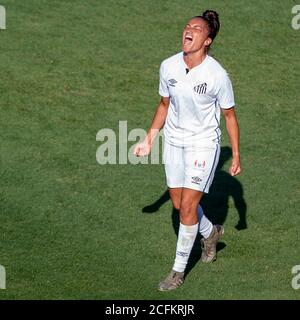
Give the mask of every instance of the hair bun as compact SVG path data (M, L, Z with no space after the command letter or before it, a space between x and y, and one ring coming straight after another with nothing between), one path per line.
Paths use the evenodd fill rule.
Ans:
M218 32L220 27L219 16L217 12L212 10L208 10L204 11L201 17L206 21L207 21L209 28L209 36L213 41L216 36Z
M212 10L205 10L207 11L203 12L202 16L207 20L210 21L219 21L219 16L217 12Z

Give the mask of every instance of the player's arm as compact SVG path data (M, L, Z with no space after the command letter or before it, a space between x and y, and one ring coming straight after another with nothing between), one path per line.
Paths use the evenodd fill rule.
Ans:
M234 107L227 109L222 109L226 124L226 126L230 141L232 149L232 163L229 171L232 176L234 176L240 173L241 171L240 159L239 146L239 139L240 135L238 123Z
M137 156L146 156L149 154L155 138L164 124L166 119L169 105L170 98L168 97L161 97L160 103L157 107L155 114L153 118L151 126L143 142L137 144L134 149L134 154Z

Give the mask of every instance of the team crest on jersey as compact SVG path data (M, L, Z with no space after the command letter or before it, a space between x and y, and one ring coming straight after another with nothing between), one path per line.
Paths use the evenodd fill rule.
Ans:
M170 86L175 87L175 84L178 82L174 79L172 79L168 80L169 87Z
M200 84L194 87L194 91L199 94L205 94L207 89L207 83L204 83Z

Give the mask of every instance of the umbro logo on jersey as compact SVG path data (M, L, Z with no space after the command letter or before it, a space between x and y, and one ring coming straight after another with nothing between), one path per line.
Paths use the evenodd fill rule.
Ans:
M199 94L205 94L206 92L207 87L207 83L203 83L199 85L194 87L194 91Z
M175 87L175 84L178 82L174 79L172 79L168 80L169 87L170 86Z

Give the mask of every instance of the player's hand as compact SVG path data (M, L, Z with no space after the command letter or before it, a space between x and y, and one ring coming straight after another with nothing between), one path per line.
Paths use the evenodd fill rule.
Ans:
M240 159L237 157L235 158L233 158L231 166L229 170L229 172L231 176L235 176L241 173L242 169L241 171Z
M139 143L135 146L134 151L133 153L138 157L146 156L150 153L151 149L151 145L147 142L149 141L144 140L143 142Z

